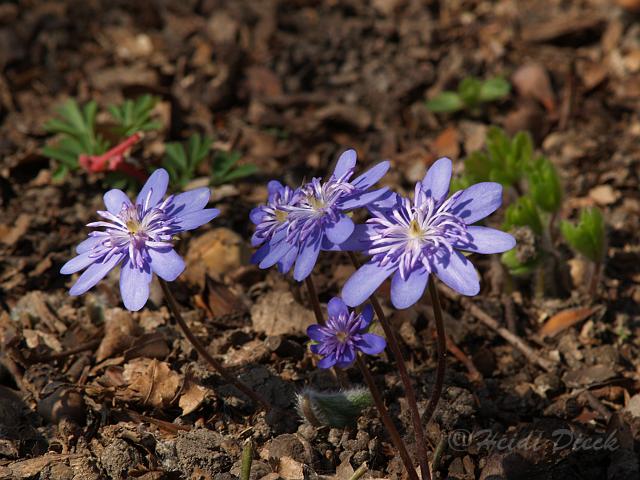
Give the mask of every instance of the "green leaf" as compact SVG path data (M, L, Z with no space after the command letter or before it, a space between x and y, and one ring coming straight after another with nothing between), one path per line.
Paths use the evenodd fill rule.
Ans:
M250 176L258 172L259 170L256 165L250 164L242 165L226 173L223 177L215 180L214 184L218 184L229 183L238 179Z
M587 209L583 209L580 214L578 223L575 225L567 221L561 222L560 229L563 236L572 249L580 253L593 262L600 262L604 258L605 250L605 230L604 219L600 210L595 207Z
M502 263L506 266L511 274L515 276L522 276L527 275L533 272L538 264L538 260L536 259L530 261L525 263L520 262L517 256L517 249L515 248L505 252L501 255L501 259Z
M159 99L149 94L145 94L134 100L128 99L119 105L112 105L107 108L116 123L115 133L125 138L138 132L150 131L159 129L162 125L159 121L151 119L151 115L152 111Z
M510 92L511 86L508 81L501 77L497 77L489 79L482 82L479 88L478 97L479 101L484 102L488 102L498 100L506 97Z
M542 222L539 213L535 204L531 198L527 196L524 196L519 198L513 203L508 206L505 212L505 221L503 227L504 230L509 230L515 227L529 226L537 235L542 235L543 229Z
M540 156L532 166L527 170L526 177L528 182L529 192L536 204L543 210L550 213L557 212L561 207L563 196L562 184L554 165L545 156Z
M480 99L480 94L482 86L482 81L475 77L466 77L459 83L457 91L459 96L466 107L474 107L479 103Z
M165 157L161 165L168 171L173 186L178 188L182 187L195 177L197 169L202 162L209 154L213 139L207 136L203 137L197 133L190 136L186 142L170 142L165 145Z
M491 160L487 154L477 151L472 153L464 160L465 174L469 179L471 184L481 182L489 181L492 168Z
M434 113L452 113L463 109L465 105L460 96L456 92L448 91L444 91L432 99L427 101L427 108Z

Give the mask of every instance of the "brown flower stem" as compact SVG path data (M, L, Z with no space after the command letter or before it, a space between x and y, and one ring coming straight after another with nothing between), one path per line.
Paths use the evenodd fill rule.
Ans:
M369 388L384 425L390 436L393 443L400 455L409 476L410 480L418 480L419 478L403 441L399 433L390 417L382 399L380 392L377 387L371 373L359 353L356 356L356 362Z
M423 416L424 424L428 425L435 411L442 392L443 386L446 363L446 356L447 352L446 345L446 337L444 327L442 311L438 293L435 283L435 279L432 275L428 282L429 293L431 297L435 320L437 339L437 352L438 358L435 383L433 392Z
M196 350L206 361L209 365L229 383L233 385L239 390L252 399L255 404L260 405L267 411L273 409L268 401L232 374L218 361L208 352L204 345L200 342L184 320L181 314L177 303L167 283L159 277L159 281L169 308L174 318L188 340Z
M596 297L600 280L602 269L602 263L601 261L594 264L591 273L588 290L589 294L592 298Z
M404 359L394 332L390 325L382 308L376 297L373 294L369 299L374 309L384 331L390 349L395 358L399 373L404 387L406 399L410 410L417 447L418 460L422 475L423 480L431 479L429 471L427 457L425 434L420 414L418 409L415 391L408 373ZM353 252L348 252L351 261L356 269L360 267L360 264Z
M325 324L319 300L315 286L313 281L311 275L306 277L305 282L309 295L311 304L318 324L323 325Z

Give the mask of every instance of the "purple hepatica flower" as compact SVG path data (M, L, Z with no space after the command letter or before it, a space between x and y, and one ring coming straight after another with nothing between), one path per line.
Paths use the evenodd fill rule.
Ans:
M354 362L358 351L372 356L380 353L386 348L386 341L380 336L365 332L372 321L373 313L371 306L367 305L359 315L350 311L340 298L334 296L328 304L328 320L326 325L311 325L307 330L308 336L317 343L311 345L312 352L323 356L318 365L321 368L329 368L335 365L340 368L346 368Z
M125 307L132 311L140 310L148 300L150 282L154 273L164 280L173 281L181 274L185 267L184 261L173 248L173 238L176 233L197 228L215 218L220 212L216 209L205 209L210 197L209 188L201 188L170 196L162 202L170 177L164 169L158 169L149 178L138 195L135 204L131 202L125 193L117 189L110 190L103 196L107 210L97 212L105 221L89 223L88 227L105 227L104 231L91 232L88 239L80 243L76 249L78 256L65 263L60 272L64 274L71 274L86 269L69 291L72 296L83 294L98 283L112 269L121 263L120 288Z
M332 175L325 183L316 177L296 191L287 190L279 184L275 189L276 195L270 196L269 203L258 212L252 214L252 220L257 224L256 233L259 241L269 237L268 243L257 252L254 260L262 268L268 268L277 263L283 272L287 272L295 262L293 276L298 281L303 281L313 270L320 250L341 250L341 244L351 236L354 230L354 223L348 215L349 211L366 205L384 195L389 189L367 190L372 186L386 173L389 167L389 162L381 162L351 181L356 163L356 151L348 150L340 156Z
M372 256L371 260L355 272L347 281L342 291L342 297L349 306L359 305L369 298L384 280L393 274L391 285L391 300L396 308L407 308L418 301L426 288L429 274L434 273L447 285L461 294L472 296L479 292L479 276L473 265L460 251L489 254L507 251L515 246L515 239L507 233L487 227L470 225L494 212L502 203L502 188L500 184L491 182L478 183L464 190L457 192L447 199L452 169L451 161L447 158L441 158L429 169L424 179L416 184L413 200L396 195L388 198L380 209L372 211L372 217L354 233L347 243L353 248L361 250Z

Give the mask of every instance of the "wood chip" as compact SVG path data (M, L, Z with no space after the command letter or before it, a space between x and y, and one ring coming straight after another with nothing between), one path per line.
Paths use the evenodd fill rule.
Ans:
M568 328L586 319L598 309L594 307L583 307L585 308L570 309L564 310L552 316L542 327L539 331L540 336L554 336Z

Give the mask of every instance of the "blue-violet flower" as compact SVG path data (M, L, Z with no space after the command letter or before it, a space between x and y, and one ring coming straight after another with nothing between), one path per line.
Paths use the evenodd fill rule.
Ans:
M268 203L253 210L250 217L256 225L256 233L253 239L254 246L262 245L251 260L263 269L277 264L282 272L287 272L295 264L293 275L297 281L302 281L310 274L317 260L320 250L341 250L340 245L354 233L354 223L348 215L349 211L366 205L382 197L389 190L385 188L368 191L388 170L389 162L381 162L351 181L356 163L356 151L348 150L339 157L334 172L326 182L316 177L295 191L276 182L270 182Z
M311 325L307 330L308 336L317 343L311 344L311 352L324 356L317 365L321 368L327 369L335 365L340 368L346 368L354 362L358 351L370 355L380 354L386 347L385 339L377 335L366 332L373 318L373 311L370 305L365 306L362 312L358 314L348 309L343 300L338 297L333 297L328 304L328 320L326 325Z
M494 212L502 203L502 188L500 184L492 182L479 183L455 193L447 200L453 163L447 158L440 158L428 171L422 181L416 183L413 200L396 195L391 196L372 210L372 217L364 225L360 225L346 244L371 256L370 261L358 269L346 282L342 291L342 297L348 306L356 306L367 300L386 278L393 275L391 282L391 301L396 308L408 308L420 299L426 287L429 275L433 273L448 286L461 294L472 296L479 292L479 276L471 262L460 251L488 254L504 252L516 246L514 238L507 233L487 227L471 225Z
M89 223L88 227L104 227L104 231L94 231L89 234L89 238L79 244L76 249L78 255L66 263L61 270L61 274L72 274L86 268L69 291L72 296L83 294L98 283L108 272L120 264L120 289L125 307L134 312L145 306L149 296L149 286L153 272L166 281L173 281L181 274L185 267L184 261L173 248L174 235L180 232L194 229L210 221L220 213L217 209L205 209L211 192L205 187L170 196L163 201L170 177L165 169L158 169L149 177L133 204L122 190L113 189L105 193L104 202L107 210L97 212L105 221Z

